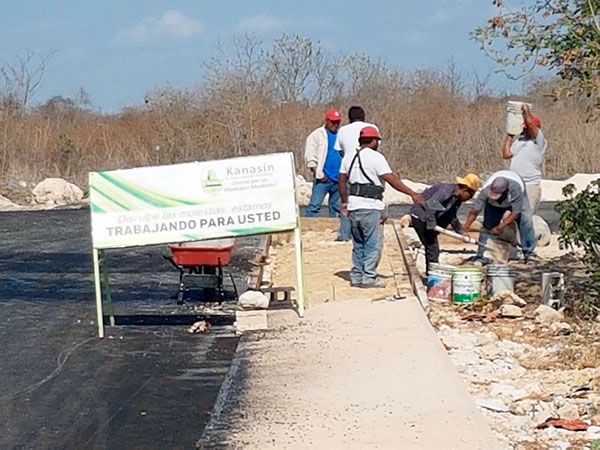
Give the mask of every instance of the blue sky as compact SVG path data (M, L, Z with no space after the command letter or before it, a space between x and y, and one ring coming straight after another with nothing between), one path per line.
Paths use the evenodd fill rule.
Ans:
M371 0L288 1L142 0L65 1L51 0L4 0L0 17L0 64L13 61L14 54L24 54L26 48L40 53L56 51L46 72L43 84L32 102L39 103L54 95L74 96L81 86L89 93L93 104L106 112L118 111L122 106L141 104L145 93L160 86L192 86L202 78L202 62L215 55L218 42L227 42L233 35L245 32L257 34L267 43L283 33L304 35L318 41L333 54L363 52L407 69L443 66L451 57L464 74L471 75L474 70L484 75L494 68L467 35L471 30L486 20L493 11L491 0ZM492 87L502 90L516 90L521 86L497 74L492 77Z

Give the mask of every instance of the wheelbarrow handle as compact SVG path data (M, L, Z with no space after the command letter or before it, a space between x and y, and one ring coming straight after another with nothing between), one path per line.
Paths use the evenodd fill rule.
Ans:
M162 255L164 259L168 260L175 268L181 271L182 269L174 260L172 257L173 256Z

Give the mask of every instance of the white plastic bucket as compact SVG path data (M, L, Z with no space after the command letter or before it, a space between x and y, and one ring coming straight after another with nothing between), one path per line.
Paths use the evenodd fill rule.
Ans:
M486 278L487 292L490 297L502 290L514 291L514 280L516 276L516 270L511 266L500 264L491 264L486 269Z
M452 274L455 266L443 265L435 263L431 263L427 279L427 293L429 301L438 301L447 302L451 301L452 293Z
M470 304L480 299L481 295L481 284L483 277L481 270L478 268L458 268L453 271L453 277L452 288L453 286L452 302L460 304Z
M520 135L523 129L523 123L522 106L526 103L531 111L532 105L528 103L517 101L508 101L507 105L506 126L506 130L507 134L514 135Z

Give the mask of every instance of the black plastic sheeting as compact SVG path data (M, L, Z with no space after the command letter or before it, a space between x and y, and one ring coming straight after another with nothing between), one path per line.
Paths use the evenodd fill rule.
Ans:
M236 348L238 340L231 327L217 327L207 334L189 334L187 327L200 317L192 308L198 304L192 300L178 307L174 299L178 285L178 273L161 255L167 252L166 245L109 251L113 298L119 326L106 328L106 339L97 338L88 209L73 210L0 214L0 448L105 448L110 449L191 448L201 435ZM238 287L250 268L247 261L261 241L257 237L238 240L231 271L235 274ZM231 323L231 316L213 319L215 326Z

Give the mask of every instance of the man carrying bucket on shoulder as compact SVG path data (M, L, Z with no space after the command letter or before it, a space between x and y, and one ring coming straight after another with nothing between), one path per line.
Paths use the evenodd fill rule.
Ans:
M463 228L457 216L457 212L462 204L472 198L480 187L479 177L472 172L464 177L456 177L456 183L443 183L435 184L424 191L422 195L425 200L426 204L414 204L410 211L413 227L425 248L426 264L427 273L429 273L431 263L438 263L440 250L438 239L438 232L434 229L438 226L446 229L450 224L455 232L462 233Z
M507 135L502 145L502 155L505 160L510 160L510 170L518 174L524 182L530 207L532 211L532 215L535 214L541 200L541 181L544 157L547 146L547 142L541 128L541 118L531 113L528 105L524 103L522 106L523 126L521 134L515 137L511 134Z
M484 263L484 247L491 235L506 241L513 240L505 235L510 234L510 230L516 222L519 229L522 250L525 261L531 261L537 258L535 251L536 245L536 239L533 224L531 211L524 182L516 173L508 170L504 170L494 173L483 187L479 195L475 200L464 226L466 232L470 232L470 227L482 210L484 212L483 229L480 235L479 246L476 261Z

